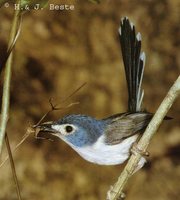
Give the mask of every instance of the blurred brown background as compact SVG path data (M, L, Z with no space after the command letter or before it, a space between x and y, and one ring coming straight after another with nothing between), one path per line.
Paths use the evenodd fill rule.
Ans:
M105 0L99 5L81 0L71 1L50 1L50 3L66 4L75 4L75 11L51 11L47 8L42 11L34 11L24 14L22 31L16 47L12 78L11 93L11 104L10 119L8 125L8 133L10 137L11 146L14 147L21 139L30 123L35 124L49 108L48 99L53 96L55 104L60 102L82 84L87 81L87 85L63 105L73 102L79 101L79 104L61 112L54 112L47 120L54 120L70 113L83 113L99 118L125 111L127 106L127 98L126 85L117 31L121 17L128 16L136 26L136 30L141 32L143 40L143 49L146 53L147 57L143 86L145 90L144 107L151 112L155 112L167 92L179 73L180 60L178 55L179 37L180 2L176 0L158 0L154 1L130 0L115 1L111 0ZM24 200L96 200L105 199L107 191L116 180L124 166L98 166L85 161L65 144L59 140L52 142L44 140L36 140L32 134L14 155L18 178L20 183L22 194ZM168 115L175 119L163 123L163 124L151 143L149 148L150 154L147 165L131 178L126 188L127 200L171 200L178 199L180 192L179 182L180 178L180 129L179 122L180 104L177 100ZM13 200L17 199L9 163L6 163L0 170L0 200ZM2 57L6 47L10 28L12 20L13 8L6 8L2 7L0 15L0 50ZM1 94L2 92L2 79L1 75Z

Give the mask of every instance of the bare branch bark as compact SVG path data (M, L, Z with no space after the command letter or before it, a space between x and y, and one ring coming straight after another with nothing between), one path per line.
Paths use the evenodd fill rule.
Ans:
M174 102L180 93L180 76L179 76L169 91L161 104L158 109L145 131L143 135L139 141L137 145L137 148L143 152L145 152L153 136L157 131L164 118ZM107 200L117 200L123 198L123 189L128 180L133 174L133 173L137 166L141 158L141 155L137 153L138 154L132 154L128 162L123 171L119 177L117 181L110 189L107 194Z

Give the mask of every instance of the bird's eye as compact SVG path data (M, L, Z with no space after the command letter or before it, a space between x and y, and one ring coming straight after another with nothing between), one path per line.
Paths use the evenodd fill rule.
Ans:
M71 133L73 131L73 127L68 125L68 126L65 127L67 133Z

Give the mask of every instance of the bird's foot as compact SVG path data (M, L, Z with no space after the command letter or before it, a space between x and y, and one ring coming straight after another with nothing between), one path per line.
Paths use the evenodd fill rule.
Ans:
M149 152L147 151L145 151L139 148L137 142L134 142L131 149L131 153L135 155L139 154L144 157L148 157L149 156Z

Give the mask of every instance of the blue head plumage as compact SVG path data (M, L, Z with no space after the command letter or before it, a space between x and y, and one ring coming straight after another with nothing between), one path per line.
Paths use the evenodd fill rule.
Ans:
M56 122L57 123L52 124L52 128L59 131L59 135L56 135L61 138L67 142L70 143L75 146L80 147L90 145L94 143L99 137L99 136L103 134L104 126L105 128L106 124L105 121L99 120L97 120L89 116L83 115L78 115L72 114L74 115L68 115L61 119Z

